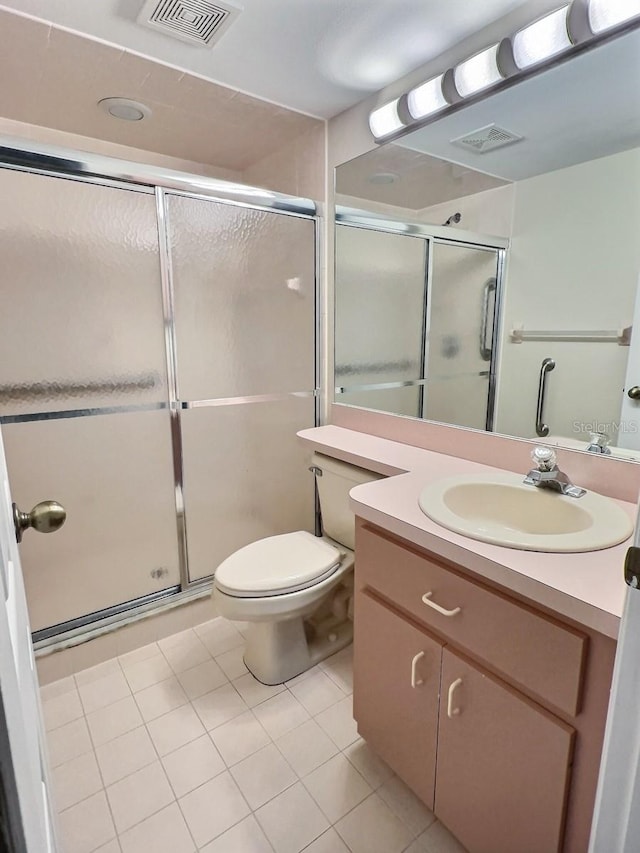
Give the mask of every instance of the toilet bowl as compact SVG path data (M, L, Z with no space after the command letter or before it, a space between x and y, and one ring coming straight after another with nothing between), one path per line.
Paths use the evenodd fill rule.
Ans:
M323 536L317 537L305 530L264 538L241 548L221 563L215 571L213 593L219 614L230 620L250 623L245 638L244 661L250 672L264 684L278 684L293 678L350 643L354 634L348 613L353 584L354 517L349 508L348 495L352 486L378 479L379 475L315 453L311 470L316 474L323 522Z

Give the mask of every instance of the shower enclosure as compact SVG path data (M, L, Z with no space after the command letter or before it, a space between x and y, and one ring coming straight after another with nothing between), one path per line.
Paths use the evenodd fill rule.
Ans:
M480 429L492 429L494 407L497 354L493 341L498 339L500 281L504 251L496 247L430 235L426 228L405 226L405 233L341 219L336 226L336 302L335 363L336 402Z
M0 321L0 415L14 500L25 510L46 496L61 501L68 513L67 523L56 537L26 536L20 548L34 639L43 640L202 585L226 556L256 538L315 526L314 486L295 432L316 423L316 223L313 203L96 157L17 147L5 140L0 149L0 251L4 308Z

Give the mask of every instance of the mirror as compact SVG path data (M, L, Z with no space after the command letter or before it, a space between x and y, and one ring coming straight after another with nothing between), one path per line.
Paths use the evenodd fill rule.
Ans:
M636 298L640 268L640 105L636 87L640 76L640 33L636 29L433 122L336 168L336 237L335 402L585 449L609 442L613 455L640 459L640 356L640 312Z

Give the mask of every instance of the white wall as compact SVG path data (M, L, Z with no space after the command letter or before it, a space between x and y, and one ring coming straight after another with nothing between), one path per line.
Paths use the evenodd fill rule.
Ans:
M540 364L545 357L553 357L558 364L549 377L545 418L553 434L581 439L588 438L588 430L577 431L573 422L618 422L629 348L606 343L534 342L512 344L508 335L515 324L524 322L525 328L541 330L615 330L631 324L640 262L640 197L637 190L640 173L640 148L516 183L512 242L508 257L496 430L502 433L535 438L535 411Z

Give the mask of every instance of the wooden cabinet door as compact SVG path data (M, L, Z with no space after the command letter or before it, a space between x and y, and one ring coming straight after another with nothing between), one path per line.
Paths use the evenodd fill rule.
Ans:
M574 732L569 726L446 648L443 653L442 692L439 728L435 813L464 846L476 853L556 853L561 847Z
M429 808L433 809L438 709L442 645L365 593L357 592L356 597L354 651L354 713L360 734L371 746L414 791Z

